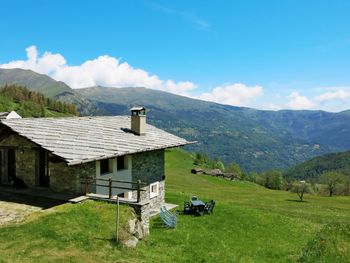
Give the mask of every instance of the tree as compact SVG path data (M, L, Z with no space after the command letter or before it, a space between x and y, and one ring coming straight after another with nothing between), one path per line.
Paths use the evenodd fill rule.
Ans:
M204 165L208 166L209 161L209 157L205 154L204 153L196 152L194 158L194 164L197 165Z
M284 183L284 190L288 191L292 189L294 185L293 182L289 181L291 180L286 180Z
M304 194L309 193L311 193L311 189L309 184L305 182L301 181L302 182L294 182L292 188L291 187L291 192L296 193L298 196L301 202L303 201Z
M227 172L229 172L233 173L239 178L243 177L242 176L242 172L240 166L234 161L232 161L226 169Z
M320 179L321 183L325 184L329 192L329 196L332 197L336 190L339 184L343 182L344 181L344 177L341 173L337 172L327 172L322 175Z
M259 175L258 173L253 171L254 172L249 173L247 177L247 180L252 182L257 183L258 181Z
M225 167L223 163L221 161L217 161L215 164L215 168L221 170L222 172L225 171Z
M260 181L262 185L263 185L267 188L279 190L281 188L283 181L283 177L281 171L277 170L272 170L262 174Z

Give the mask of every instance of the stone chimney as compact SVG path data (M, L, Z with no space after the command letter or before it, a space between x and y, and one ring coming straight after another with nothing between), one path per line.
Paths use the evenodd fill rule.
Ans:
M134 134L139 135L145 135L146 133L146 109L143 107L134 107L130 109L131 111L131 129Z

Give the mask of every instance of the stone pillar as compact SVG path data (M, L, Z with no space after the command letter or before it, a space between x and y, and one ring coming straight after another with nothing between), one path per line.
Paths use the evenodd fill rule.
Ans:
M147 202L145 203L130 204L131 208L132 206L141 224L142 230L144 236L149 235L149 231L150 213L150 203ZM141 238L137 237L140 239L143 239Z
M29 149L25 149L23 150L16 150L15 154L16 162L16 177L24 181L24 182L28 187L32 187L36 185L36 154L35 150Z

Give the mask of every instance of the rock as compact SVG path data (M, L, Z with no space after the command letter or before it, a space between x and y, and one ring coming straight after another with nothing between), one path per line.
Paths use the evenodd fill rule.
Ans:
M134 236L132 237L128 240L122 242L126 247L131 248L135 248L139 240L135 237Z
M204 171L204 175L205 174L213 176L224 176L224 173L219 169L214 169L212 170L208 170Z
M224 173L223 177L227 179L234 180L234 179L238 179L238 176L234 173Z
M193 168L192 170L191 168L191 173L194 174L202 174L203 172L204 171L200 168Z
M136 226L137 219L130 219L128 222L128 227L127 229L130 234L134 235L136 231L135 225Z
M134 234L136 238L140 240L144 238L144 234L143 229L141 225L141 222L139 221L138 220L135 226L135 232Z

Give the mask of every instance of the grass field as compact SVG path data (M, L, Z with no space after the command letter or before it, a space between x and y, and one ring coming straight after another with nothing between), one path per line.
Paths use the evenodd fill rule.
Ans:
M168 202L179 204L182 208L183 201L189 200L193 194L205 201L214 199L216 203L214 214L200 217L180 215L177 228L171 230L163 228L158 217L151 221L151 235L137 245L137 249L124 249L113 242L115 207L109 204L94 202L90 202L78 205L63 205L47 213L35 214L24 224L0 228L0 257L5 262L94 262L98 261L103 262L350 262L350 197L326 197L306 195L305 202L296 202L299 198L294 194L282 191L273 191L248 182L233 182L201 175L194 175L189 172L193 166L192 161L188 154L180 150L166 152L166 198ZM130 212L125 206L123 212L124 223Z

